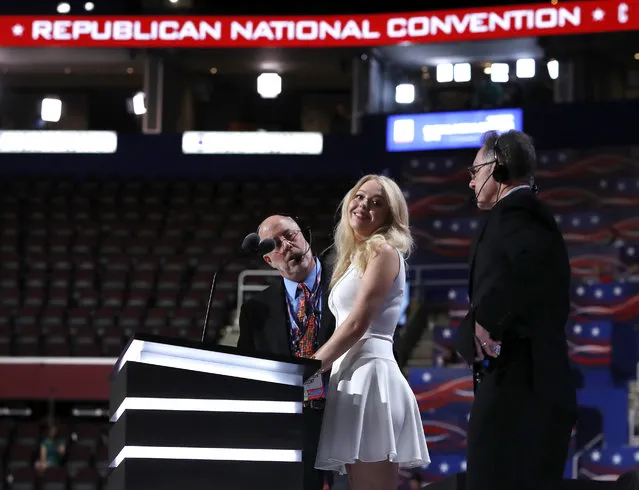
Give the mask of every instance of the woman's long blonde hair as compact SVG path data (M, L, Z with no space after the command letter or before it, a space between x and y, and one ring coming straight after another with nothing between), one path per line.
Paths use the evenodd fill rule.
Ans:
M353 261L360 272L364 272L369 261L383 243L387 243L400 251L406 259L413 248L413 240L409 226L409 219L407 203L399 186L391 179L385 176L371 174L362 177L346 195L341 202L341 216L334 232L334 267L330 285L331 289L344 274ZM389 215L386 222L367 239L358 242L355 232L350 225L348 211L349 206L363 184L374 179L381 186L383 195L389 209Z

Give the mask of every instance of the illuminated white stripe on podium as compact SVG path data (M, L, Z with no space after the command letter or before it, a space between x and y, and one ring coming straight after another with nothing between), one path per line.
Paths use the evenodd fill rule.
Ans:
M230 354L138 340L133 340L126 352L120 359L116 367L117 371L121 370L126 363L131 361L199 372L203 372L240 378L298 386L303 386L303 381L300 367L284 362L255 358L239 354Z
M115 411L111 419L115 423L123 414L127 410L183 411L204 412L262 413L302 414L302 402L282 401L242 400L208 399L159 398L126 397Z
M127 459L152 459L185 460L230 461L277 462L302 462L302 451L290 449L254 449L174 447L142 446L125 446L110 464L114 469Z

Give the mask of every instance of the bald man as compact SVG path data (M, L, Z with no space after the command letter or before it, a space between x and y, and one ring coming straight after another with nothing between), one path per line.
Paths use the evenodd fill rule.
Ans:
M273 238L277 247L263 258L266 263L278 271L282 279L259 293L242 305L239 318L240 334L237 347L247 353L258 352L303 357L311 357L319 347L327 341L335 329L335 320L328 307L327 300L331 272L327 263L312 254L311 248L298 224L290 217L277 215L266 218L258 228L260 239ZM324 376L323 385L306 394L303 410L306 437L303 452L304 474L304 490L322 490L326 475L314 467L325 401L323 389L328 386L328 377Z

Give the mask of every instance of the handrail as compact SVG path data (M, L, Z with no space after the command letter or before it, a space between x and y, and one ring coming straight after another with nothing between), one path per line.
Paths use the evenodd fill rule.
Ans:
M268 286L260 285L248 285L244 284L245 278L248 276L280 276L279 272L275 270L263 269L247 269L240 272L238 276L237 297L236 307L238 313L243 303L244 295L247 292L258 292L263 290ZM235 314L236 320L236 323L239 316Z
M572 459L572 478L577 480L578 476L578 463L580 459L584 452L588 451L594 447L598 443L602 441L604 437L604 433L600 433L594 437L587 443L584 446L581 450L576 452Z
M467 279L437 279L421 280L423 271L452 270L462 270L468 268L467 264L461 263L452 263L450 264L412 265L410 267L411 274L408 281L411 288L418 290L425 287L444 287L463 286L467 284ZM248 276L279 276L280 272L270 269L247 269L240 272L237 285L237 297L236 306L238 313L243 303L246 292L258 292L264 290L266 285L255 285L245 284L245 281ZM235 324L239 315L236 315Z

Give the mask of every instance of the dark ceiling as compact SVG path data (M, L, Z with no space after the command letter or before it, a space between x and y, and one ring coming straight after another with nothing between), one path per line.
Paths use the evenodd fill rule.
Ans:
M287 14L291 15L372 13L377 12L393 12L466 8L485 6L509 5L513 3L506 0L496 0L488 2L473 2L461 0L432 0L428 3L404 0L380 4L364 3L355 9L354 3L339 4L328 2L298 2L274 1L261 3L247 2L214 2L210 0L179 0L177 4L172 4L165 0L93 0L95 7L94 14L140 14L181 13L223 15L268 15ZM54 14L59 0L3 0L0 4L0 15L32 14L37 15ZM71 14L82 11L85 0L64 0L71 4Z

